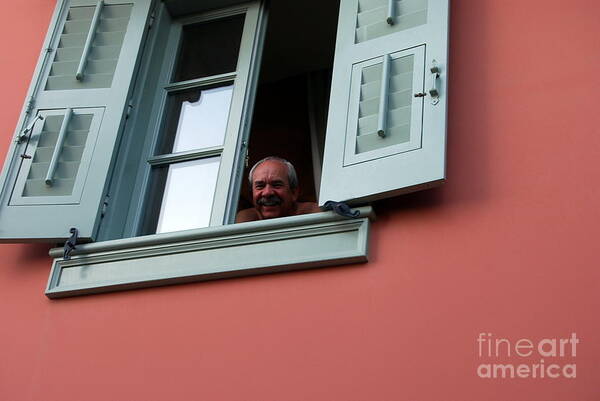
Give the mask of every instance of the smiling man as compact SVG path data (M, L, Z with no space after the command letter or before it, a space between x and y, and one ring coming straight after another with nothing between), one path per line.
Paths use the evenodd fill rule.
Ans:
M252 168L249 174L249 181L252 194L252 200L254 207L240 211L235 218L237 223L319 212L317 204L313 202L297 202L299 191L297 174L292 164L286 160L275 156L271 156L257 162Z

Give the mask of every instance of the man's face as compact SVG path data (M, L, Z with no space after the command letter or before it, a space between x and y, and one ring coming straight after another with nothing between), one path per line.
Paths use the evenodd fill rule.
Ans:
M268 160L257 166L253 174L252 193L254 206L262 219L267 219L292 215L295 213L298 194L297 187L293 190L290 189L288 178L288 171L286 165L276 160Z

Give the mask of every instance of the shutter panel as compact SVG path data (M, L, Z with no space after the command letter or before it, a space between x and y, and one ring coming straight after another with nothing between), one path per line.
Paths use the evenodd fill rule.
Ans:
M319 200L321 205L330 200L354 203L375 200L429 187L445 180L445 145L446 141L448 0L350 0L341 2L327 131Z
M18 125L14 145L9 152L1 178L0 241L35 240L58 241L70 237L69 227L77 227L81 239L93 240L100 216L100 206L104 200L106 184L134 75L134 70L146 29L149 12L153 0L65 0L59 2L34 78L30 88L27 104Z

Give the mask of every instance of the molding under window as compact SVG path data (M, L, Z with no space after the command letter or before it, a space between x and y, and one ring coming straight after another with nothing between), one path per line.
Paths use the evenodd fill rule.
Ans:
M359 218L349 219L328 212L185 231L79 245L69 260L62 260L62 248L51 249L50 255L55 257L46 292L48 298L55 298L200 281L363 262L367 262L369 219L374 216L371 207L363 207Z

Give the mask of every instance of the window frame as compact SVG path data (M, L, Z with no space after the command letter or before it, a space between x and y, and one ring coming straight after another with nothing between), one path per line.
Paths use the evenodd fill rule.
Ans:
M223 224L226 210L233 205L226 205L226 194L230 191L232 171L238 159L234 154L242 127L240 122L249 111L243 108L243 101L248 84L254 77L248 76L251 65L257 61L252 56L252 44L255 40L260 10L260 2L254 1L217 10L209 11L173 20L169 29L168 52L164 60L160 80L161 87L154 99L155 106L152 115L157 117L153 125L152 141L146 162L150 167L143 163L139 168L149 175L152 168L161 164L197 160L220 155L220 163L210 215L210 226ZM164 134L164 123L168 117L165 109L170 94L190 89L199 89L230 83L234 85L228 117L228 122L223 144L215 147L175 153L168 155L157 155L158 146ZM186 25L213 21L243 14L244 19L236 70L210 76L178 82L174 82L176 63L181 44L183 30ZM134 235L139 235L143 223L143 213L147 211L147 206L137 207ZM142 184L140 194L147 195L149 183L147 178ZM154 60L150 57L145 62L153 64ZM140 204L146 202L141 199ZM225 208L219 206L224 204Z
M106 209L99 230L98 241L135 237L143 235L147 196L150 186L151 170L155 165L168 161L173 163L221 154L221 160L211 214L210 226L234 223L244 165L250 126L267 17L266 5L261 0L253 0L215 10L203 11L181 17L171 18L166 5L160 3L155 11L155 22L145 45L149 51L143 57L140 69L140 83L156 80L156 89L136 88L131 102L132 110L123 134L123 141L112 177ZM155 156L155 150L160 142L163 122L166 117L165 108L169 92L219 84L233 81L234 87L225 142L222 146L196 151L174 153L168 156ZM200 22L206 22L241 14L245 15L245 19L238 58L237 70L213 76L174 83L170 81L174 72L179 43L183 26ZM163 45L166 53L155 55L155 49ZM135 177L129 172L134 167L137 172ZM143 127L143 120L149 120L147 127ZM138 161L130 162L136 157L141 157ZM163 60L158 65L156 59ZM135 142L143 142L142 147Z

